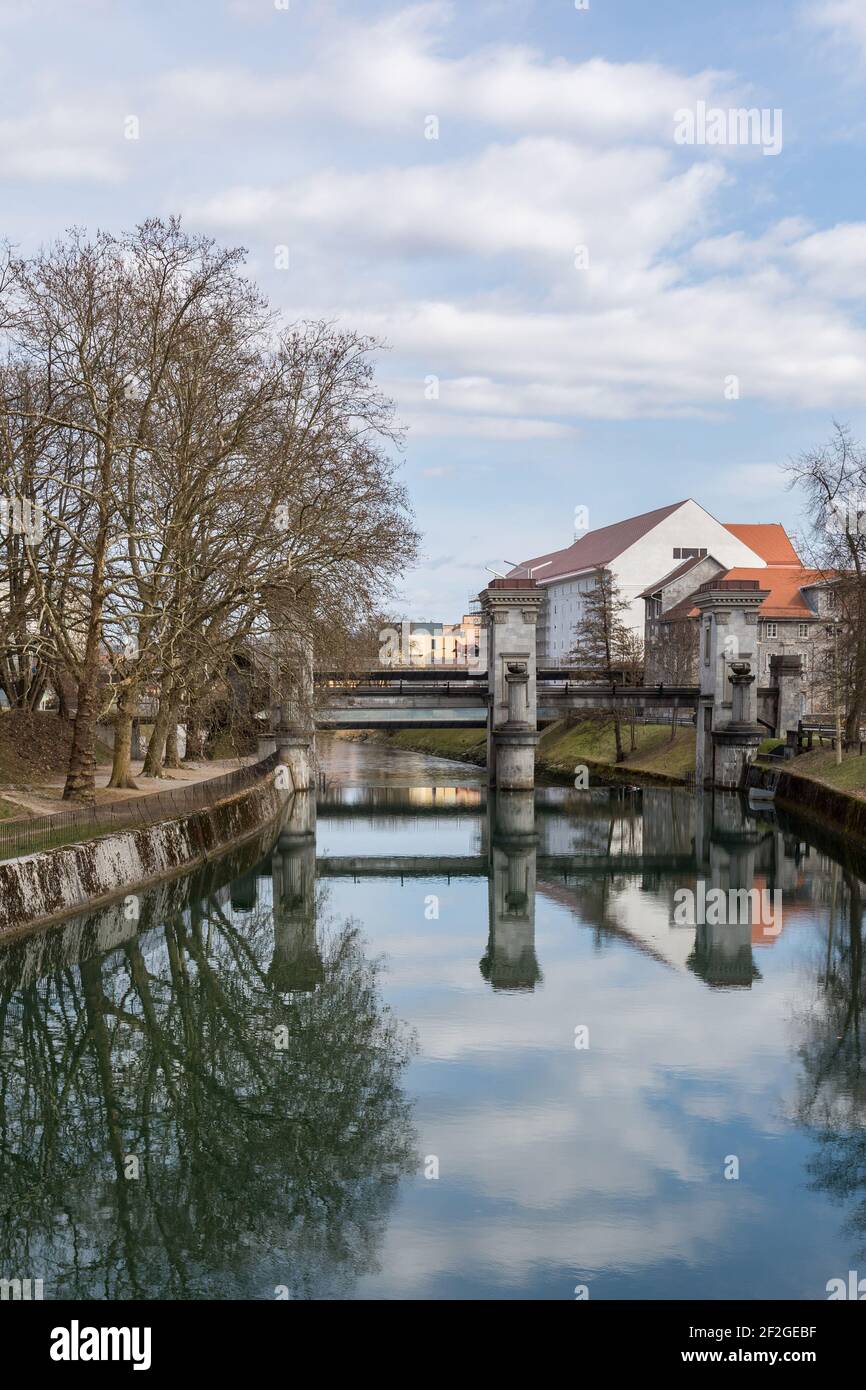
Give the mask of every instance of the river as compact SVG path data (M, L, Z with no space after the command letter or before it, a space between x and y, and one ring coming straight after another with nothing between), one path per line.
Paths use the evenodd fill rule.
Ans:
M196 874L0 949L0 1277L42 1279L45 1298L825 1299L827 1282L866 1265L866 1089L863 1068L863 865L807 824L725 795L656 788L539 788L533 797L488 795L481 770L369 744L323 739L316 807L297 797L274 844L254 846ZM695 920L710 889L765 889L758 914L743 924Z

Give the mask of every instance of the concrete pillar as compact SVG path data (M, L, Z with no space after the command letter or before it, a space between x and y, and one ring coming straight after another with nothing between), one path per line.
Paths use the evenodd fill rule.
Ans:
M308 793L314 789L313 744L311 736L300 732L292 733L277 731L275 738L275 745L280 765L286 768L291 791Z
M500 791L490 793L488 800L489 932L487 951L481 962L481 972L495 990L532 990L542 977L536 957L534 935L535 927L536 866L538 838L535 827L534 793L530 791Z
M802 661L800 654L782 655L773 653L770 657L770 686L778 691L776 706L776 737L784 739L789 730L796 730L801 717Z
M496 579L479 595L485 624L488 660L488 773L490 784L503 790L531 790L534 785L535 746L537 741L536 644L536 623L544 594L531 579Z
M757 624L760 607L770 591L761 589L757 581L729 581L713 579L702 585L694 599L700 613L698 669L700 674L700 696L696 724L696 780L699 785L740 786L746 770L766 732L756 721L756 703L752 663L756 661Z

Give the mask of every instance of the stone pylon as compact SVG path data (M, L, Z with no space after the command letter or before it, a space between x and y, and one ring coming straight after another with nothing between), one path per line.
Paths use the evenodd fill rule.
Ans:
M748 766L767 731L757 723L756 678L755 672L758 613L770 590L762 590L757 581L711 580L701 586L694 601L700 612L700 644L699 648L700 698L696 724L696 781L700 784L735 788L741 786Z
M489 784L502 790L528 790L534 787L535 748L537 741L536 625L544 594L533 580L497 578L479 595L486 632L488 667L488 727L487 752Z

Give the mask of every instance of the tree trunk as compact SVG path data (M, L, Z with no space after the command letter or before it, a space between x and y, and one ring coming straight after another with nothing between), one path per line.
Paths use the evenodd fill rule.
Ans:
M170 712L165 748L164 767L168 769L176 769L180 767L180 761L178 753L178 719L179 711L177 706L173 705Z
M69 709L62 679L58 679L55 683L55 686L58 699L58 717L65 722L69 719Z
M78 687L76 715L63 800L93 802L95 791L95 747L100 646L104 603L103 588L109 529L107 503L100 505L100 520L94 552L94 561L90 584L90 605L86 640ZM103 463L101 474L104 497L108 498L108 471Z
M621 723L618 713L614 715L615 748L616 752L615 760L618 764L624 760L624 752L622 740Z
M205 756L204 737L199 717L194 709L187 709L187 716L186 760L201 759Z
M131 687L118 697L113 756L112 772L108 783L109 787L121 789L137 789L137 785L131 774L131 752L133 715L136 703L136 691Z
M95 741L97 710L97 689L98 669L95 644L91 659L87 660L78 688L77 705L72 742L63 799L84 802L93 801L95 792Z
M163 695L160 699L158 712L150 738L141 774L144 777L160 778L164 775L162 769L162 761L168 730L171 711L170 700L167 695Z

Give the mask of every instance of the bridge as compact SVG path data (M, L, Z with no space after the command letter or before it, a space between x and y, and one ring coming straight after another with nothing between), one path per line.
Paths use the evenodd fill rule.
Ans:
M462 728L487 728L490 704L488 682L469 669L462 672L453 669L437 677L435 670L408 672L364 672L351 677L327 678L318 681L316 724L321 729L355 729L375 727L394 729L423 727ZM700 691L697 687L652 686L648 687L586 682L560 670L539 670L536 679L536 726L545 727L570 713L587 710L632 712L697 710Z
M663 710L674 721L691 712L696 736L696 778L701 784L740 787L761 740L769 733L782 737L799 720L800 658L771 656L769 685L759 690L751 666L758 611L767 593L754 581L709 580L695 595L701 637L700 686L631 685L623 673L537 667L536 624L545 594L533 579L495 578L480 595L483 627L479 659L462 667L364 670L353 674L308 671L306 695L297 705L312 708L314 727L323 730L473 728L486 730L489 785L514 792L533 788L538 730L569 715L592 711L642 716ZM261 738L261 756L281 747L296 791L309 786L312 725L301 728L296 717L283 722L280 710L272 716L272 733Z

